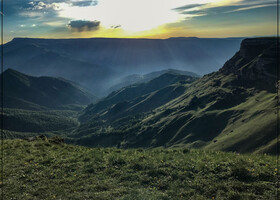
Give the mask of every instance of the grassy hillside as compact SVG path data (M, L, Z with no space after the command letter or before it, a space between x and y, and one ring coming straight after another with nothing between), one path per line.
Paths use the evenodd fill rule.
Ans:
M168 69L166 70L156 71L146 74L141 75L139 74L134 74L122 77L123 78L118 79L114 85L110 88L109 88L108 92L110 93L114 91L116 91L124 87L135 84L148 82L164 74L168 73L180 75L185 75L194 77L198 77L200 76L192 72L179 70L173 69Z
M46 77L33 77L19 72L11 69L9 69L3 72L4 107L9 108L29 109L33 110L56 109L64 109L67 107L74 110L81 109L81 105L85 105L91 103L97 99L90 93L83 89L79 86L73 83L64 80L60 78Z
M85 110L85 115L92 119L82 124L76 131L76 135L69 136L77 138L77 144L92 146L100 145L105 146L128 147L157 147L161 146L170 147L178 147L182 146L196 148L203 148L217 150L236 151L244 153L249 152L276 153L277 113L276 83L277 79L275 74L276 66L276 38L256 38L244 40L239 51L217 72L206 75L192 83L177 82L176 88L183 88L183 92L177 95L170 95L174 98L164 101L165 97L175 90L174 85L159 90L148 97L144 96L135 101L117 103L104 111L100 116L96 110ZM118 118L110 118L106 117L118 113ZM138 112L123 112L139 109ZM136 91L131 87L131 92ZM158 102L165 102L160 104Z
M25 132L26 133L34 133L34 135L38 135L39 133L53 131L61 131L67 129L67 130L78 126L79 122L76 120L77 112L73 111L61 111L57 110L47 111L33 111L17 109L4 109L3 115L4 117L4 125L3 129L8 131L17 132L21 132L23 136ZM13 134L8 134L11 135Z
M125 150L112 148L89 148L61 143L58 139L53 138L48 140L42 138L32 142L21 140L4 140L4 181L0 185L4 192L4 199L59 199L63 200L70 199L101 199L106 200L117 199L128 200L132 199L141 200L193 199L197 200L212 199L228 200L247 199L272 200L276 199L276 187L277 175L276 157L265 155L239 155L241 154L198 150L189 150L185 148L130 149Z
M116 112L119 114L128 110L134 110L134 113L144 112L153 108L155 108L171 100L184 93L184 88L178 88L175 86L170 86L178 82L187 84L191 83L198 78L186 75L182 75L173 73L166 73L154 79L153 79L146 83L134 84L113 92L106 97L100 100L99 102L90 104L84 111L80 118L83 122L88 120L94 116L101 115L105 115L102 113L107 112L107 117L113 117ZM153 100L149 100L148 105L143 105L139 108L135 109L135 105L136 106L144 102L147 104L147 99L153 96L158 96ZM153 103L156 103L157 105L152 106ZM172 95L172 91L174 91ZM165 98L169 95L169 97Z

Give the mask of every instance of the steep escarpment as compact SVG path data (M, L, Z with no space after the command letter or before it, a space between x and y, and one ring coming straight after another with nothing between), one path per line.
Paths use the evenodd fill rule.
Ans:
M277 79L277 67L276 63L277 53L277 42L276 38L259 38L257 39L246 39L241 43L241 47L239 51L228 61L225 64L219 71L225 75L233 74L237 75L237 78L240 83L249 85L250 83L252 87L261 87L262 89L273 90ZM255 82L261 82L261 85Z

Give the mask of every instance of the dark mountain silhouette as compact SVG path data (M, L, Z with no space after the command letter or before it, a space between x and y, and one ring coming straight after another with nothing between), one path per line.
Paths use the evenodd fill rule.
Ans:
M68 106L81 105L86 105L91 102L96 101L96 97L95 97L89 92L77 85L72 82L64 80L60 78L46 77L35 77L24 74L12 69L8 69L4 71L2 76L4 83L4 108L17 108L30 110L51 109L64 109Z
M112 87L121 76L135 74L143 74L155 71L172 68L189 71L202 75L216 70L236 51L241 42L241 38L216 39L206 38L181 38L159 39L121 39L103 38L81 39L44 39L16 38L4 45L4 68L11 68L33 75L40 76L44 75L57 77L61 76L79 83L84 87L89 88L95 95L105 95L108 88Z

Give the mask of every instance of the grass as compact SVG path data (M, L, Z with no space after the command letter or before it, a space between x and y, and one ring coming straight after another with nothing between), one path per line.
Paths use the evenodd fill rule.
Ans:
M38 134L39 132L58 131L76 127L80 124L76 119L77 111L63 110L35 111L16 109L4 109L4 130L12 131L17 132L32 132Z
M235 151L241 153L263 153L276 154L277 148L277 143L275 142L277 126L277 120L276 93L270 89L246 84L240 81L237 75L232 74L226 75L220 72L216 72L211 74L206 75L190 84L178 82L177 83L158 90L147 95L125 101L121 98L117 98L115 102L110 102L110 95L96 104L87 107L81 117L86 116L89 120L85 122L81 121L81 124L70 133L66 132L64 136L69 138L73 143L93 147L99 146L108 147L139 148L137 147L177 147L186 146L190 148L202 148L211 150L226 151ZM132 95L135 88L130 87L129 91ZM112 103L111 107L106 108L108 102ZM121 94L112 93L116 97ZM176 91L179 88L178 96ZM135 92L139 92L137 88ZM183 90L182 94L179 92ZM119 93L123 92L121 89Z
M186 148L125 149L109 148L89 148L61 143L55 138L45 140L39 139L32 142L17 139L4 141L4 182L0 185L4 192L5 199L92 199L152 200L157 199L232 199L276 199L277 166L275 156L247 154L243 155L216 151L190 150Z

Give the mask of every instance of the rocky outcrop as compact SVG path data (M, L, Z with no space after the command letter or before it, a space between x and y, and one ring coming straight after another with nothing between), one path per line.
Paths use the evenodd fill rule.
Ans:
M275 84L277 81L277 66L278 68L277 61L277 38L254 38L250 39L246 39L242 41L240 49L230 60L226 62L224 66L219 71L225 75L233 74L237 75L238 79L243 81L243 84L252 82L253 81L261 81L264 85L272 87L275 89Z

